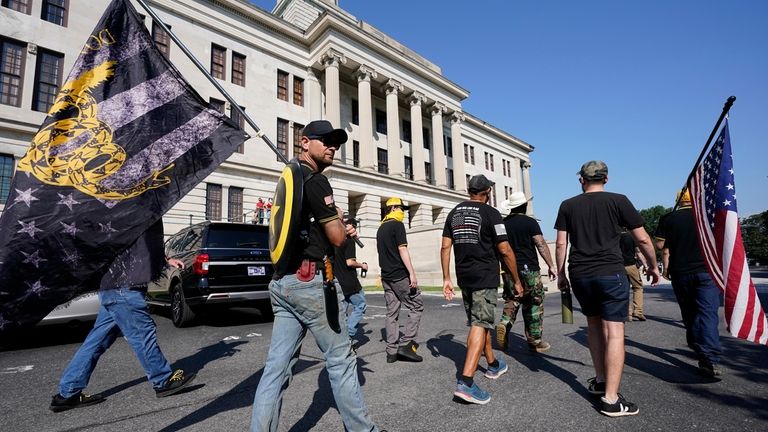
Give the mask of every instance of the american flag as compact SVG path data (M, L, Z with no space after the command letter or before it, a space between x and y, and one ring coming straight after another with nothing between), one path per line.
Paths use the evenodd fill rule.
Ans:
M763 344L768 344L768 321L762 308L749 272L737 212L737 204L732 156L728 123L727 119L714 145L702 163L697 168L688 185L691 193L693 212L695 216L697 231L705 261L715 282L725 294L725 317L729 332L736 337Z

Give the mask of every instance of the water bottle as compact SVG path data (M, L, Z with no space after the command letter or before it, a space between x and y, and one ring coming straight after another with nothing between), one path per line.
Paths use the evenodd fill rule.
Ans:
M365 268L361 268L361 271L360 276L363 278L365 278L367 274L367 270ZM365 263L367 267L367 263L363 262L364 265Z
M567 324L573 324L572 299L572 295L570 289L569 290L561 291L561 305L562 323Z

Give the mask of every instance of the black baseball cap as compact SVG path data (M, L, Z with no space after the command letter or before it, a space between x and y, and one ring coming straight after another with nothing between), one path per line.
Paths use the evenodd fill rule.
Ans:
M482 192L494 186L496 184L491 181L481 174L471 177L467 186L469 192L474 194Z
M348 136L345 130L341 129L334 129L330 122L326 120L318 120L308 123L302 130L302 136L305 136L310 139L322 139L324 143L332 145L342 145L348 140Z

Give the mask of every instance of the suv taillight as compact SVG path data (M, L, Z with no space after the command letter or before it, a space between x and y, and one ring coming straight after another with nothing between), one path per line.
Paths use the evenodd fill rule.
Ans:
M196 274L202 276L207 275L208 271L209 261L209 254L200 254L197 255L193 264L193 269Z

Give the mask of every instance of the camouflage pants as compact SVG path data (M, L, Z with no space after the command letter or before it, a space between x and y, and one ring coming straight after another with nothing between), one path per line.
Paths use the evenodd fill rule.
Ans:
M519 310L522 305L522 312L527 342L533 345L541 342L543 329L544 298L545 294L544 288L539 271L528 271L524 270L519 272L519 276L523 287L523 294L522 298L514 299L514 282L512 278L506 274L502 274L503 284L503 298L505 301L501 322L507 323L508 329L514 324Z

